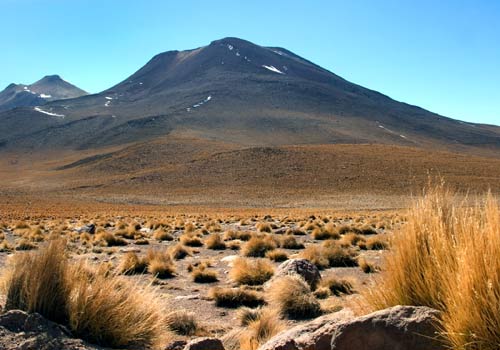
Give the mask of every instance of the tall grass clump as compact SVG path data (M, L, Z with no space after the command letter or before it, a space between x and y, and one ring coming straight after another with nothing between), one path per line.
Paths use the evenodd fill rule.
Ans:
M6 309L19 309L29 312L36 312L49 319L67 326L75 336L106 347L142 349L154 347L164 338L164 320L160 297L149 287L143 287L129 281L124 277L112 274L108 268L94 268L84 262L72 263L67 256L66 243L60 240L49 241L48 246L35 252L17 253L2 274L2 290L6 296Z
M398 305L420 305L432 307L441 311L440 327L445 340L451 348L467 350L485 350L498 349L500 345L500 214L498 202L489 194L483 202L471 207L459 202L453 194L440 186L431 190L415 203L409 212L407 223L394 238L382 277L378 287L367 294L367 299L371 306L377 309Z

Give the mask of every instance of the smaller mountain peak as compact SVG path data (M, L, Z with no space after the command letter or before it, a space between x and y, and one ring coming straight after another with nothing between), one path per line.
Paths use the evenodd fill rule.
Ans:
M226 44L235 45L254 45L254 44L246 40L235 37L227 37L217 40L211 42L210 45Z
M20 85L13 83L9 84L6 88L7 89L12 89L17 87Z
M41 81L59 81L63 80L59 75L55 74L53 75L47 75L42 78Z

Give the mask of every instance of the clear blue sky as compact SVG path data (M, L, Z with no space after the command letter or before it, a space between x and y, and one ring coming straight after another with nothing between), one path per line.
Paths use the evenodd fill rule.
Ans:
M386 94L398 100L414 104L444 115L468 121L500 124L500 0L465 1L457 0L393 0L304 0L200 1L190 0L164 1L92 0L0 0L0 89L12 82L29 84L47 74L59 74L65 79L90 92L98 92L119 82L138 69L157 53L175 49L187 49L205 45L214 40L229 36L236 36L259 44L285 47L351 81Z

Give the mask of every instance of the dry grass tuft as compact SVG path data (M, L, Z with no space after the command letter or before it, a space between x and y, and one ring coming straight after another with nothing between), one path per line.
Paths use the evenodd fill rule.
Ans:
M282 262L288 260L288 256L287 252L281 249L274 249L276 250L269 251L266 253L266 257L273 261L278 262Z
M185 245L187 246L194 247L199 247L203 246L203 242L201 238L194 234L190 233L189 234L185 233L180 238L180 242Z
M185 310L179 310L169 313L166 317L166 322L168 329L177 334L185 336L192 336L196 334L199 330L199 326L194 316L194 314Z
M240 350L256 350L261 345L286 328L287 324L279 318L273 310L263 309L257 319L248 323L247 327L240 337Z
M408 222L394 238L378 288L369 291L366 297L373 308L379 309L395 305L422 305L432 307L442 311L441 328L450 348L466 350L491 350L499 348L500 340L500 245L500 211L497 200L488 195L484 204L471 207L459 204L451 194L440 186L430 191L417 201L408 213Z
M121 261L118 267L118 273L129 275L146 273L147 269L147 260L139 258L136 253L132 252L128 252L123 256Z
M193 278L193 281L197 283L210 283L217 282L218 280L217 272L213 270L209 270L206 268L208 268L207 264L203 263L202 263L192 269L191 274Z
M279 244L281 248L288 249L304 249L304 244L298 241L297 240L294 236L288 235L284 235L286 236L281 237L279 241Z
M239 284L250 285L260 285L266 282L273 276L274 272L274 267L268 260L264 259L256 259L238 258L233 262L233 266L230 271L229 275L233 280Z
M176 244L176 245L169 248L169 253L172 258L176 260L180 260L192 255L192 250L180 243Z
M205 241L206 246L208 249L217 250L224 250L226 249L226 245L223 239L221 234L217 233L210 235Z
M161 229L157 229L153 234L153 238L156 240L161 241L172 241L174 238L170 233Z
M276 248L276 244L274 240L273 240L271 236L263 236L265 237L254 236L243 246L242 253L244 256L251 257L265 257L266 252L272 250Z
M146 259L148 267L148 272L152 274L158 278L169 278L174 276L176 270L175 265L171 257L168 253L157 250L152 250L152 249L147 252Z
M108 266L95 270L83 263L70 264L66 255L66 245L63 240L50 241L47 247L36 252L16 254L2 277L2 286L7 295L6 309L20 309L30 312L37 312L51 320L68 326L74 335L94 343L107 347L144 349L156 345L162 338L163 319L160 298L150 289L141 287L110 273Z
M368 262L365 258L359 258L358 261L359 266L364 273L374 273L378 271L379 269L377 266L372 263Z
M267 292L267 297L271 306L276 308L282 316L291 319L308 319L316 317L321 314L321 308L319 302L315 297L307 283L299 276L292 275L280 277L271 283Z
M209 294L211 298L215 300L216 305L220 307L235 308L242 306L253 307L257 307L263 305L265 302L262 294L256 291L248 289L245 289L241 287L237 288L224 288L216 287L211 290Z
M335 277L331 276L331 277L323 279L320 284L320 288L325 288L329 290L333 295L338 296L342 294L353 294L354 292L353 284L349 280L343 279L339 279Z

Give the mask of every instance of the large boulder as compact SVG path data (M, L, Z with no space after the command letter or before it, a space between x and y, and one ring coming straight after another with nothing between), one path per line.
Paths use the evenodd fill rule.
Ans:
M324 316L306 324L297 326L276 336L261 346L258 350L349 350L353 349L360 350L444 350L445 346L438 340L436 326L438 311L425 307L397 306L391 308L375 312L366 316L354 317L348 313L340 313Z
M196 338L188 342L184 348L184 350L224 350L224 345L223 347L222 341L216 338L206 337L199 337L201 338Z
M314 290L320 281L321 277L320 273L317 267L306 259L289 259L278 266L275 274L272 280L267 283L271 284L273 280L279 277L290 275L298 275L304 279L308 283L312 290Z

